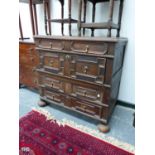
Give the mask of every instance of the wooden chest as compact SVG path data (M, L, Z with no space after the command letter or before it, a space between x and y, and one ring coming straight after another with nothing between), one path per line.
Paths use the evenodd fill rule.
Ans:
M36 46L36 50L38 51L40 60L39 61L39 67L37 70L39 74L39 78L38 80L40 91L41 100L47 103L59 105L71 110L101 121L104 124L108 123L110 116L115 104L118 95L122 69L124 53L127 40L122 38L117 39L117 38L78 37L70 37L38 36L34 36Z
M19 44L19 80L20 84L22 84L30 88L37 89L38 89L38 87L37 82L38 78L36 70L36 68L39 64L39 58L38 54L35 49L35 44L32 42L22 42L22 40Z

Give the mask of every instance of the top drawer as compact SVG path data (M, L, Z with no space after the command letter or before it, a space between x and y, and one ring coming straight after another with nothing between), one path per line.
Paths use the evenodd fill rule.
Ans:
M65 51L69 52L86 54L93 55L102 56L106 53L108 52L108 45L110 45L106 42L89 41L81 40L83 41L77 40L69 40L57 39L59 40L54 39L40 38L36 38L35 41L37 47L45 49L60 51Z
M70 44L71 46L70 47L71 51L76 52L84 53L86 54L105 55L103 54L107 53L108 49L108 43L99 42L95 42L81 41L71 41Z
M58 40L44 39L36 39L35 42L37 47L46 49L55 50L63 50L64 48L64 42L62 40Z

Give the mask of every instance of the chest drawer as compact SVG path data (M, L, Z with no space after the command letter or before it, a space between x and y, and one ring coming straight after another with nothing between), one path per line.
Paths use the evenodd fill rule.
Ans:
M103 42L102 43L98 42L84 41L71 41L71 51L78 53L77 52L88 54L90 54L102 56L106 53L107 53L108 49L108 44Z
M56 40L52 39L54 40L48 39L36 39L36 41L35 42L37 47L46 49L55 50L63 50L64 46L64 42L61 40Z
M44 57L43 58L43 65L45 69L45 70L50 71L53 73L54 73L58 74L60 70L60 58L59 54L55 53L45 53Z
M65 83L62 81L58 79L53 77L54 76L43 75L39 75L39 83L40 85L44 85L46 87L50 88L54 90L56 90L60 92L64 92Z
M91 104L81 100L77 101L79 100L72 99L72 108L76 110L87 114L93 116L97 117L101 117L102 109L102 107L100 106Z
M73 78L82 80L87 81L103 84L105 75L105 68L106 60L105 58L90 56L82 56L71 54L58 53L50 52L45 52L43 58L43 67L45 70L55 74L58 74L62 76L72 77Z
M99 83L103 83L105 71L105 67L106 59L104 58L93 57L87 56L77 56L75 68L76 72L75 70L76 79L80 79L82 80L94 82Z
M53 91L51 91L44 89L43 96L45 96L47 99L55 101L61 103L61 95L60 94Z
M87 100L95 102L101 102L102 100L102 92L101 92L98 90L93 89L89 88L76 85L73 85L73 89L72 92L73 96L78 96L76 97L83 98L85 100Z

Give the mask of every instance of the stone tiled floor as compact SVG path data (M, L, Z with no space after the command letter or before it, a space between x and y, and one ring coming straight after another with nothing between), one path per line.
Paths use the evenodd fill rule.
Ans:
M111 128L110 132L105 135L107 135L115 138L124 142L126 142L133 145L135 144L135 130L133 126L132 127L133 120L133 116L134 110L129 108L127 108L120 106L116 106L115 110L114 111L109 124ZM60 120L64 118L71 120L77 123L77 124L81 124L93 129L97 129L96 125L99 123L99 122L92 120L78 114L73 113L63 108L52 106L47 106L42 108L45 109L51 113L56 119ZM39 95L36 93L24 88L23 88L18 92L20 92L19 96L20 108L20 117L31 111L32 108L39 107L37 104L37 103L39 100Z

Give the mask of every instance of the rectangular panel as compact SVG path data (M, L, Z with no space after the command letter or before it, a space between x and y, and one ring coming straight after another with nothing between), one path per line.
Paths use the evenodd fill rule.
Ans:
M103 42L102 43L98 42L94 42L80 41L72 41L71 44L71 51L76 52L84 53L89 54L99 55L102 56L106 53L107 53L108 49L108 44Z
M102 107L97 105L94 105L84 101L80 100L80 101L73 99L72 100L72 105L71 105L73 109L74 109L81 112L85 113L89 115L97 117L101 117L102 109Z
M102 100L102 92L101 92L98 90L93 89L86 87L79 86L77 85L73 85L73 93L72 91L73 96L78 96L76 97L83 98L85 100L89 100L93 102L93 101L96 102L101 102Z

